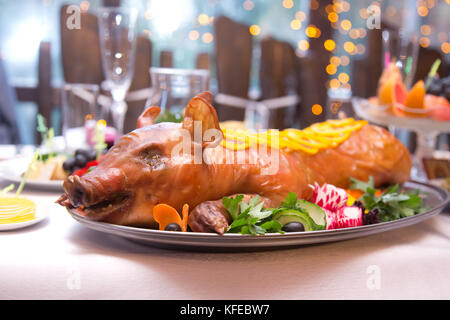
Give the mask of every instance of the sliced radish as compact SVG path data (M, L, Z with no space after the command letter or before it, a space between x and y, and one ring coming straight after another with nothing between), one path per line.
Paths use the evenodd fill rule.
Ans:
M321 186L315 182L313 196L313 202L323 208L328 210L335 211L340 208L347 204L348 196L345 190L326 183Z
M354 206L345 206L340 208L334 212L326 210L327 216L327 229L338 229L342 228L362 226L363 224L363 212L361 208Z

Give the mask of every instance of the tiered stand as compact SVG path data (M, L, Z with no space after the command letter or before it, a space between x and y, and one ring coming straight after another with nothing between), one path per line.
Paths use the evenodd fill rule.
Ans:
M438 121L428 118L400 117L392 114L387 111L388 107L384 106L380 106L372 104L366 99L356 97L352 99L354 110L357 116L370 122L383 126L388 127L391 132L398 128L414 131L417 135L417 143L415 152L413 156L413 168L411 174L412 179L420 181L427 181L427 177L424 169L422 160L424 156L430 155L434 154L437 137L440 133L450 133L450 122Z

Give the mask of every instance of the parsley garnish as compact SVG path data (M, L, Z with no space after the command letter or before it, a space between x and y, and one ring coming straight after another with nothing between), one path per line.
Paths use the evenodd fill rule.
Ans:
M361 200L365 208L369 211L378 208L380 220L383 222L395 220L405 217L412 216L416 214L424 212L427 209L423 206L423 202L417 190L401 192L398 184L390 186L378 196L376 194L377 190L374 186L374 181L371 176L368 182L359 181L359 180L351 178L352 183L349 189L357 189L362 191L365 193L357 200Z
M222 200L223 205L228 211L233 219L232 223L227 230L228 233L234 233L258 235L269 233L281 232L281 225L277 220L273 220L272 217L273 211L269 209L264 208L264 202L258 195L254 197L247 202L243 201L243 195L239 195L233 198L224 197Z

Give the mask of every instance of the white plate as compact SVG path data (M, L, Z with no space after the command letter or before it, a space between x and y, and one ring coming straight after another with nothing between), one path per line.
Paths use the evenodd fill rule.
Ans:
M30 158L24 158L16 158L3 161L0 162L0 178L4 179L13 183L16 184L16 188L19 186L22 180L22 175L26 170L30 161ZM46 181L40 180L32 180L28 179L26 182L26 186L37 188L42 190L55 191L63 191L63 180L50 180Z
M42 221L47 218L49 212L49 208L48 205L38 202L37 202L33 199L29 199L36 203L36 212L35 214L36 218L32 220L28 221L14 223L6 224L0 224L0 231L7 231L24 228L38 223Z

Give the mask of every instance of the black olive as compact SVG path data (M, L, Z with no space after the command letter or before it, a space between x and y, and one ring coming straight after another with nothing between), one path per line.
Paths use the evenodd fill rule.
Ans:
M75 165L82 168L86 165L87 160L85 156L81 154L79 154L75 156Z
M72 156L72 158L68 158L63 164L63 169L66 171L70 171L68 172L72 171L73 168L75 164L75 160Z
M86 157L88 161L92 161L96 160L97 156L97 151L93 149L89 150L86 156Z
M305 231L304 225L302 223L298 222L290 222L286 224L282 227L282 229L283 231L288 232L301 232Z
M82 155L86 158L88 158L90 150L91 149L77 149L75 152L75 158L78 155Z
M182 230L180 226L176 223L170 223L165 227L165 231L180 231Z

